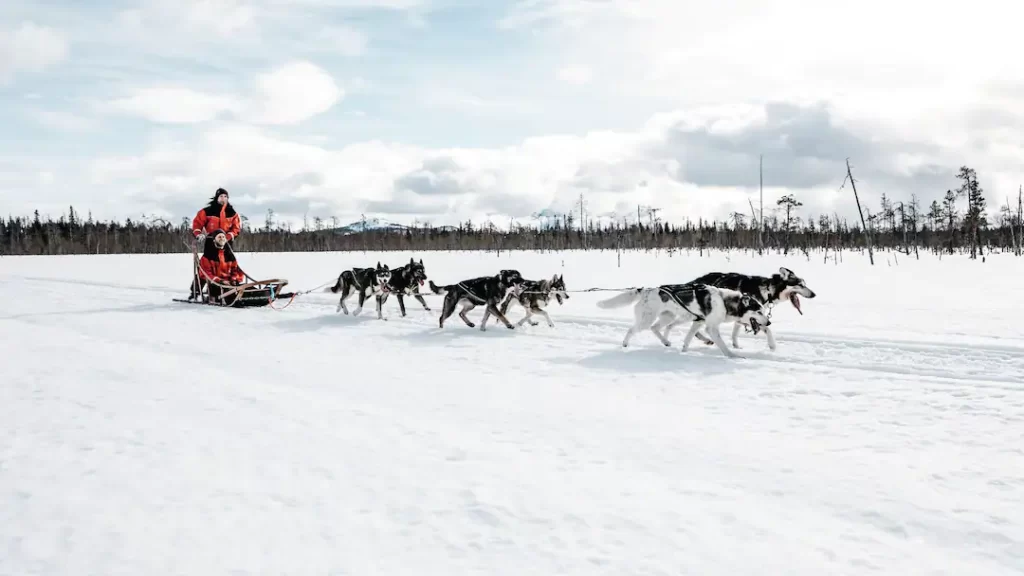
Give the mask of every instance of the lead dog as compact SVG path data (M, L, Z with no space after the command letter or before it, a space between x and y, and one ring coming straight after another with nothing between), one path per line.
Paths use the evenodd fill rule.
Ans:
M544 309L550 301L550 298L553 294L559 305L569 298L564 281L564 275L555 275L552 279L539 281L525 280L519 293L509 293L501 305L500 310L502 314L506 314L509 306L513 301L518 303L526 312L526 316L515 325L519 326L528 321L534 327L539 323L530 318L535 314L543 316L550 327L555 327L549 315Z
M445 295L441 314L439 320L439 327L443 328L445 320L454 313L457 305L461 303L463 307L459 314L460 318L471 328L476 326L464 315L478 305L487 306L480 327L481 332L485 330L487 321L492 314L505 324L508 329L515 328L496 306L511 291L518 294L524 281L518 270L501 270L497 275L470 279L455 284L439 287L431 280L428 285L434 294Z
M361 311L365 301L370 295L377 295L377 311L379 319L383 320L380 295L388 290L388 284L391 279L391 273L387 265L382 266L378 261L376 268L354 268L342 272L335 285L325 290L334 293L342 292L336 312L343 310L346 315L350 313L344 301L350 296L353 289L357 290L359 297L358 308L352 315L358 315Z
M633 289L597 303L598 307L605 309L624 307L634 303L634 323L627 332L623 341L623 347L627 347L631 338L640 330L650 329L665 346L671 346L666 334L676 325L686 321L692 321L691 327L684 340L682 351L686 351L697 331L702 325L706 325L713 341L726 357L737 357L734 353L726 347L719 330L720 324L731 321L746 323L756 330L761 326L767 326L769 322L762 312L762 305L756 300L737 291L700 284L681 284L677 285L663 285L656 288L641 288ZM664 324L665 335L658 331Z
M783 300L788 300L802 316L800 296L811 299L816 297L815 292L808 288L805 281L787 268L780 267L779 272L769 277L732 273L715 272L704 275L690 282L736 290L757 300L767 308ZM764 330L770 350L776 351L776 342L771 329L766 326ZM741 323L736 323L733 328L732 337L732 347L739 349L738 336ZM710 346L713 342L702 334L698 333L696 337Z

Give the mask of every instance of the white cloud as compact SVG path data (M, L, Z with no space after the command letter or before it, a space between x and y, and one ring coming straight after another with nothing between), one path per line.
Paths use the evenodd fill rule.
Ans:
M97 125L94 119L68 112L57 110L39 110L35 112L36 120L42 125L53 130L64 132L83 132L91 130Z
M694 0L527 0L515 3L492 41L508 42L501 51L486 46L471 58L447 49L434 51L430 28L409 29L436 11L438 0L144 0L129 11L108 13L88 3L59 12L59 24L76 23L62 32L26 22L0 33L0 77L53 67L76 51L72 74L28 88L1 102L56 132L88 131L98 123L56 103L107 101L106 110L152 120L118 134L118 146L136 146L138 155L93 158L88 171L57 157L6 167L0 192L42 203L43 199L9 191L41 185L40 170L54 175L45 197L65 204L65 195L107 201L124 217L121 195L128 191L151 212L160 207L175 214L193 212L198 187L232 186L236 203L250 212L274 205L280 214L388 212L401 219L463 220L503 212L522 218L542 209L564 212L584 193L593 213L635 214L636 204L660 205L664 218L721 218L733 211L749 212L746 199L756 194L758 154L765 154L766 202L791 191L803 200L805 214L823 210L856 214L848 191L836 192L850 156L867 203L881 193L905 199L915 191L924 199L943 193L960 163L974 166L995 199L1024 179L1019 159L1024 152L1024 68L1017 66L1014 27L1024 7L987 0L972 3L970 16L987 23L983 32L966 26L962 10L915 0L899 3L866 0L849 12L808 0L698 2ZM424 146L371 142L349 144L361 134L386 134L390 142L424 141ZM469 148L468 138L497 142L493 148ZM110 140L90 139L101 156ZM20 96L28 89L40 95L30 103Z
M723 102L772 101L808 102L827 100L851 120L897 122L914 129L933 130L936 119L976 104L987 81L1024 79L1024 68L1016 65L1017 41L1016 25L1024 14L1024 6L993 0L971 2L970 19L986 23L984 32L965 26L964 13L955 7L922 0L866 0L857 4L857 10L838 10L834 4L809 0L695 2L680 0L604 0L524 0L517 3L502 22L508 28L527 29L549 41L560 58L591 68L605 80L602 89L635 100L654 101L659 109L706 105Z
M256 31L258 24L257 19L260 9L251 2L235 0L148 0L137 7L120 11L116 17L116 22L123 30L139 40L144 39L147 35L172 30L184 32L197 36L194 40L204 44L210 36L228 39L237 37L239 33Z
M200 30L209 30L224 36L229 36L254 24L254 9L248 3L235 0L204 0L200 2L186 2L183 6L183 16L189 25ZM179 7L183 4L178 0Z
M226 114L257 124L282 125L296 124L329 110L344 96L344 92L324 70L308 62L293 62L279 67L258 76L252 83L252 87L241 94L217 94L176 86L158 86L137 89L129 96L112 101L109 107L120 112L141 117L153 122L171 124L190 124L210 122Z
M323 46L332 46L340 55L351 57L361 56L367 51L368 39L367 34L358 29L350 26L330 26L323 29L320 34L320 41Z
M428 5L428 0L264 0L265 5L304 8L327 7L338 9L362 9L395 10L403 11L422 8Z
M154 122L176 124L190 124L208 122L227 112L238 113L242 111L244 106L242 101L231 95L210 94L186 88L170 86L159 86L136 89L131 96L114 100L109 104L112 108L127 114L138 116Z
M590 68L583 66L570 66L559 69L557 76L563 82L573 85L583 85L589 83L592 76L592 72Z
M41 72L64 60L68 54L68 43L62 33L53 28L38 25L32 22L25 22L13 30L0 29L0 82L20 71Z
M327 111L343 98L344 92L326 71L308 62L294 62L282 66L259 77L256 83L259 90L259 96L249 103L246 114L256 123L269 124L296 124Z
M882 192L903 198L916 191L925 200L952 183L956 165L941 148L895 140L887 133L866 134L844 128L829 108L821 106L749 105L675 112L656 116L634 132L594 132L579 136L545 136L526 139L517 145L500 148L453 148L435 149L368 142L335 149L281 139L259 128L234 124L217 125L194 141L159 141L144 156L103 160L93 167L93 182L104 187L132 188L131 183L146 183L150 213L161 207L182 210L202 200L192 183L228 187L238 208L253 218L270 206L282 217L297 222L303 214L356 218L360 212L385 215L401 221L428 218L437 223L483 220L493 213L526 221L542 209L565 214L583 193L591 216L604 214L633 215L638 204L658 206L667 220L725 219L734 211L749 213L748 199L757 199L758 155L765 153L766 208L783 194L794 193L804 204L801 215L838 212L853 219L855 212L852 195L836 192L845 172L845 156L852 156L861 182L861 202L874 203Z

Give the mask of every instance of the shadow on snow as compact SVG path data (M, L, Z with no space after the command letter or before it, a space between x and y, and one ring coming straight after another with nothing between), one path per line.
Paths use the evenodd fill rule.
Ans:
M640 347L624 349L620 346L581 358L558 357L550 359L551 363L563 365L574 365L592 369L637 374L663 373L668 372L702 375L735 373L755 369L753 365L746 363L744 357L733 359L723 356L717 349L705 350L692 348L686 352L681 352L678 347Z

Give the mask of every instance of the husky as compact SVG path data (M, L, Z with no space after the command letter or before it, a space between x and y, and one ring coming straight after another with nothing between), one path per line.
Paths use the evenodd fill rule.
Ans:
M377 296L379 302L378 306L383 306L391 293L395 294L397 298L402 317L407 316L404 301L405 296L410 295L419 301L426 311L431 310L427 303L419 291L427 279L422 258L418 263L411 257L409 263L399 267L392 268L390 278L387 284L388 290Z
M800 296L810 299L815 298L815 292L808 288L805 281L787 268L780 267L779 272L770 277L756 276L737 273L729 273L715 272L703 275L691 282L736 290L755 299L768 308L783 300L788 300L802 316ZM765 325L764 330L770 350L776 351L776 343L772 330ZM739 349L738 336L741 323L736 323L733 328L732 337L732 347ZM702 334L698 333L697 338L710 346L713 342ZM758 330L754 330L755 336Z
M554 327L552 320L544 309L550 301L550 296L554 296L560 306L569 298L564 281L564 275L555 275L552 279L539 281L529 280L524 280L521 291L517 294L510 292L501 305L500 311L503 315L507 313L508 308L513 301L517 302L526 312L526 316L515 325L521 326L528 321L533 327L539 324L531 318L535 313L544 317L550 327Z
M428 285L434 294L445 296L438 327L443 328L445 320L454 313L457 305L461 303L463 307L459 314L460 318L471 328L476 326L464 315L478 305L487 306L480 327L481 332L485 330L487 321L492 314L505 324L508 329L514 328L497 306L510 292L517 294L521 291L524 280L517 270L500 270L497 275L481 277L463 281L456 284L439 287L431 280Z
M631 338L640 330L650 329L665 346L672 346L666 336L673 326L691 320L692 325L684 340L682 351L686 351L698 329L705 324L712 339L725 356L732 358L738 356L727 348L720 334L719 325L725 322L743 322L755 329L760 326L768 326L771 322L763 315L761 302L737 291L708 285L691 284L664 285L654 288L636 288L597 303L598 307L606 309L623 307L634 303L634 324L628 329L622 344L626 348ZM664 336L659 330L662 326L666 327Z
M348 315L349 311L344 301L350 296L353 289L357 290L359 298L358 309L354 311L352 315L358 315L361 311L366 299L371 295L377 295L377 307L378 319L383 319L381 301L379 295L388 291L388 286L392 276L391 272L387 265L382 266L378 261L376 268L355 268L341 272L335 285L326 290L332 293L342 292L336 312L341 311Z

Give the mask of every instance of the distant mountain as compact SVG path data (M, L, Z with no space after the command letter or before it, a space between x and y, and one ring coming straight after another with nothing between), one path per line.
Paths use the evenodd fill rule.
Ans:
M343 235L362 233L364 230L368 232L373 231L385 230L393 232L403 232L407 230L415 230L423 227L421 226L411 226L388 221L386 219L376 217L374 218L366 218L365 223L360 220L332 230ZM448 226L436 226L434 230L454 230L458 227Z
M396 231L404 231L410 228L405 225L390 222L384 219L378 218L367 218L364 225L364 221L357 221L334 229L334 231L344 234L348 234L359 233L365 231L385 230Z

